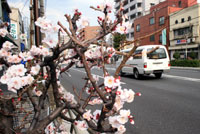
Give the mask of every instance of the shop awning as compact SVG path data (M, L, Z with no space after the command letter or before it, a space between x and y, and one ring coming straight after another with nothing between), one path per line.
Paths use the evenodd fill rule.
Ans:
M186 49L192 48L196 48L200 45L196 44L192 44L194 45L185 45L173 46L169 46L168 49L171 50L176 50L184 49L188 48Z

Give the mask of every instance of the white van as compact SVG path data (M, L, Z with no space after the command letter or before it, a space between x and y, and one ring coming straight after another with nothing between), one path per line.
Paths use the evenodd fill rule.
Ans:
M120 72L120 75L124 75L126 73L133 73L135 78L138 79L142 76L144 75L148 75L153 74L158 78L161 78L162 74L162 73L169 72L170 68L170 62L168 53L165 47L166 46L158 45L146 45L144 46L139 46L134 53L135 54L141 54L141 56L131 57L129 59L126 63L126 64L122 69ZM123 59L123 55L122 57L121 55L116 63L116 67L118 67ZM150 53L148 53L148 52L157 47L160 47L154 51ZM127 53L132 49L125 49L127 50L125 50L121 51Z

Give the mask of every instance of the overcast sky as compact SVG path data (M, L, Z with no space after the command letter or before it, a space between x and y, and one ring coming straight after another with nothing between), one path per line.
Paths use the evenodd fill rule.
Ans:
M59 20L63 23L65 23L66 18L65 20L64 14L72 14L73 9L78 8L82 13L82 15L88 18L91 26L98 25L97 20L97 16L101 16L101 13L98 12L88 7L92 6L96 6L95 7L99 4L104 2L106 0L44 0L45 4L46 10L45 14L47 18L51 20L55 23ZM22 12L22 15L25 16L29 18L30 15L29 10L30 0L8 0L9 5L12 6L19 8ZM112 0L111 0L109 1L114 1Z

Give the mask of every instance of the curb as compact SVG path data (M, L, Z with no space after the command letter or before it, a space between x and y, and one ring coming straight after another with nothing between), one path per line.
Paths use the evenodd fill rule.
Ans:
M199 70L200 72L200 67L181 67L175 66L171 66L171 69L181 69L185 70L183 69L188 70Z

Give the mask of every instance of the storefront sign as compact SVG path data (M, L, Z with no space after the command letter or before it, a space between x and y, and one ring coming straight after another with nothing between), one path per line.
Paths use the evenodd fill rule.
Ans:
M11 35L14 39L18 39L17 32L17 23L13 23L9 24L11 25L10 33Z
M178 40L177 39L176 44L184 44L192 42L191 41L191 39L186 39L188 40L184 39L180 39L182 40Z

